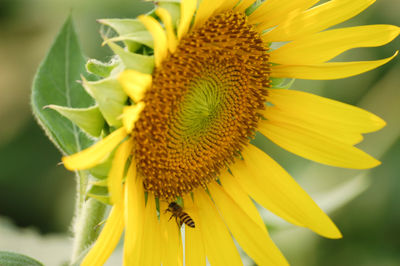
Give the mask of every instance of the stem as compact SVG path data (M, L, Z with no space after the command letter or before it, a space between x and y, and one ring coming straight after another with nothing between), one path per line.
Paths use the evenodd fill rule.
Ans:
M77 181L77 194L75 210L75 217L79 216L81 210L84 202L85 200L85 193L87 188L88 182L88 173L85 171L78 171L77 173L76 171Z
M73 246L71 260L71 264L76 262L86 250L97 238L100 232L100 225L103 219L106 209L106 205L92 198L85 201L85 197L88 181L88 174L82 171L77 173L78 180L77 195L77 200L75 212L75 217L73 220L72 225L74 237L73 242Z

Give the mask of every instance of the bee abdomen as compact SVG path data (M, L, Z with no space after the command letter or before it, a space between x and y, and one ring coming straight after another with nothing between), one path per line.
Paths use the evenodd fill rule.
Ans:
M194 228L195 228L195 224L193 220L188 214L184 213L182 213L181 218L180 216L182 222L188 226Z

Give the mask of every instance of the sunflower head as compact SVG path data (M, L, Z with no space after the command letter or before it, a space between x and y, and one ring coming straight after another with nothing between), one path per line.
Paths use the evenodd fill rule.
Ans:
M317 162L340 167L363 169L376 166L380 162L353 146L362 140L362 134L378 130L385 125L383 120L364 110L307 93L288 90L275 82L282 78L321 79L336 79L360 74L386 63L394 57L373 61L347 62L329 62L336 56L349 49L384 45L394 39L400 32L399 27L388 25L376 25L327 30L331 27L356 15L370 5L374 1L356 0L332 0L316 6L316 0L219 1L211 0L182 0L180 4L175 1L159 1L154 12L135 19L115 20L109 19L100 21L115 30L119 36L104 39L117 56L115 61L106 65L91 61L87 68L104 77L98 82L83 81L86 90L94 97L107 125L102 132L104 138L89 149L62 159L69 170L90 169L96 177L101 169L113 209L105 235L110 238L113 226L126 227L126 261L130 261L146 241L157 241L162 230L179 250L180 237L178 229L167 223L163 210L168 209L168 203L179 200L195 219L196 227L191 229L197 240L201 241L203 250L214 265L236 265L238 255L226 226L257 264L286 264L284 258L269 239L264 225L247 195L291 223L309 228L326 237L339 238L341 234L334 224L310 198L273 159L249 143L257 131L291 152ZM94 256L104 249L101 240L84 261L101 262ZM144 253L138 257L143 266L152 259ZM147 236L146 224L152 224L156 230ZM172 257L160 257L155 265L162 261L166 264ZM223 259L213 250L218 250L224 254ZM117 222L122 216L125 220L122 225ZM251 232L247 235L244 229L250 226ZM217 226L209 222L210 216ZM133 232L139 232L139 237L134 236ZM190 252L188 261L194 258ZM117 45L122 40L124 47ZM241 218L236 220L236 211Z
M185 194L200 186L205 187L208 182L217 178L220 172L239 155L242 146L247 144L256 131L259 113L265 106L265 97L270 83L269 74L268 49L252 26L248 24L246 15L228 11L215 16L182 38L174 53L169 53L159 67L156 67L152 76L152 84L147 90L142 100L145 106L134 126L132 136L136 144L135 157L139 173L144 177L144 188L162 199L172 199ZM125 76L120 81L125 84Z

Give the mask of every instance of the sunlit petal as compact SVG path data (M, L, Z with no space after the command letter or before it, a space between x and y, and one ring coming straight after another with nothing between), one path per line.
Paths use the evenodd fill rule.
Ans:
M371 61L343 62L339 62L327 63L312 65L276 65L271 67L271 77L280 78L293 78L315 80L328 80L339 79L353 76L369 71L387 63L397 56L398 51L394 55L388 58L379 60Z
M139 265L158 266L161 264L161 255L163 251L166 247L162 243L163 240L160 229L160 224L158 220L155 199L153 193L148 193L147 203L144 214L144 223L142 243L142 250L140 254L141 258Z
M122 117L123 124L125 128L128 133L131 133L134 127L135 123L139 118L140 113L141 113L145 106L144 102L140 102L137 104L124 107Z
M222 5L223 1L207 0L202 0L196 13L194 25L193 27L195 28L201 26L206 20L212 16L215 11Z
M131 155L133 147L133 140L129 139L121 144L116 151L113 159L111 168L109 172L108 179L108 187L110 198L111 203L117 203L122 197L123 190L122 189L122 181L124 176L125 166L127 162L129 156Z
M168 207L168 203L164 201L160 201L160 223L161 233L163 241L163 244L165 248L163 255L163 265L170 266L176 266L183 265L183 258L182 243L180 233L180 229L174 219L168 221L170 217L170 213L166 213L165 211Z
M187 194L184 198L184 211L188 213L189 216L194 220L195 224L195 228L191 228L185 225L185 265L198 266L204 266L206 263L206 256L202 237L200 229L202 230L199 223L197 206L193 204L193 201L190 194Z
M381 163L368 154L361 150L344 141L340 141L335 138L329 138L329 136L304 128L287 123L278 121L262 121L259 126L259 131L265 136L278 145L287 150L302 157L325 164L344 168L365 169L375 167Z
M136 102L138 102L142 100L147 89L151 86L152 82L152 76L148 74L142 73L132 69L129 69L124 71L119 75L118 80L121 84L126 94L132 99Z
M345 21L357 15L371 5L376 0L331 0L333 1L328 1L311 9L299 13L294 17L270 31L263 36L263 40L267 42L277 42L294 40L313 33L318 32ZM264 29L268 28L261 24L259 28Z
M197 4L197 0L182 0L180 8L181 12L179 25L178 30L178 38L181 39L188 31L194 14L196 10Z
M221 218L218 211L209 197L203 189L197 189L194 193L194 203L198 209L198 221L196 221L201 229L202 238L204 242L207 257L211 265L228 265L233 266L238 265L242 265L242 261L229 232Z
M136 175L136 163L133 161L130 166L127 175L125 186L125 224L124 247L124 265L139 265L142 248L142 241L144 224L145 202L144 192L142 182Z
M252 201L247 194L240 185L234 177L226 171L223 171L220 176L219 179L226 192L247 215L261 228L266 230L266 227L257 209Z
M295 1L291 0L269 0L262 3L249 17L249 22L254 24L259 23L257 26L258 29L264 30L277 25L291 17L295 16L304 10L316 4L320 0L299 0Z
M326 31L300 38L281 47L271 52L270 57L271 62L278 64L293 65L311 65L325 62L350 49L360 47L371 47L380 46L389 43L400 34L400 28L392 25L370 25L337 29Z
M156 67L160 66L162 61L164 60L168 53L168 46L167 37L166 33L157 20L152 17L142 15L137 18L145 25L145 26L152 36L154 41L154 49L155 63Z
M319 234L329 238L340 238L341 234L335 225L330 219L315 203L311 198L295 181L282 167L266 154L253 145L249 145L244 149L242 153L244 160L239 160L233 165L230 168L233 174L246 191L259 203L272 212L292 223L309 228Z
M167 35L168 44L168 48L171 53L173 53L175 51L177 44L177 38L175 34L170 13L165 9L161 8L157 8L156 10L156 14L160 17L162 21L165 26Z
M82 151L72 155L62 158L65 167L70 170L82 170L91 168L104 161L107 157L116 147L127 135L126 129L122 127L109 135L105 138L88 148Z
M210 183L208 186L213 199L225 222L229 228L236 240L247 254L255 261L257 265L288 265L286 260L270 238L266 230L264 230L255 223L253 219L249 217L245 211L241 209L229 195L225 191L221 186L215 183Z

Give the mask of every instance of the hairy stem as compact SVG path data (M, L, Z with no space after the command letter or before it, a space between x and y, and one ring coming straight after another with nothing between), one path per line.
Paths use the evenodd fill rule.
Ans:
M82 171L77 174L78 179L77 196L77 200L75 212L75 217L72 223L73 235L74 233L73 246L71 260L71 264L76 264L82 257L82 255L87 249L97 238L100 232L100 225L104 217L106 209L106 205L94 199L90 198L85 201L85 194L88 182L88 174Z

